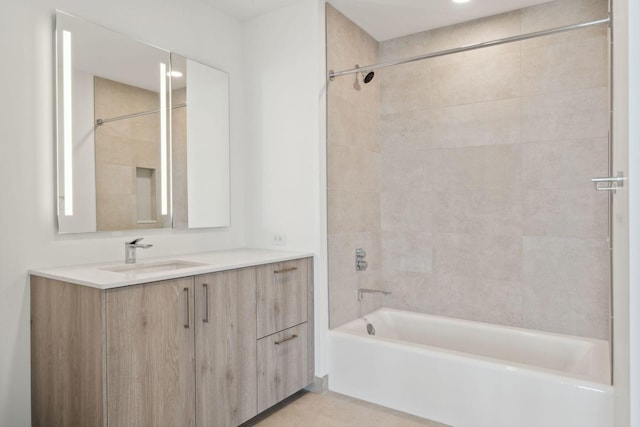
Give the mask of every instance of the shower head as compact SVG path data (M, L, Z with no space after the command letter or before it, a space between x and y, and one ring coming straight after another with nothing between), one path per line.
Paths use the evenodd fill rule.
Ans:
M358 73L356 73L361 75L364 83L367 84L371 82L373 80L374 76L375 73L372 71L366 72L362 71ZM353 67L357 69L359 68L359 65L357 64Z
M375 73L373 71L369 71L365 76L365 73L363 72L360 73L362 74L364 83L366 84L372 81Z

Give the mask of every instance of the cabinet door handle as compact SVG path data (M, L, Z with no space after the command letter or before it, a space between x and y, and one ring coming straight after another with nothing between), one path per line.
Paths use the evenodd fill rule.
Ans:
M296 267L291 267L289 268L288 268L280 270L274 270L274 274L276 275L278 274L290 272L298 270L298 268Z
M274 342L275 345L279 345L294 339L298 337L299 336L295 334L290 337L283 339L284 340Z
M184 288L184 292L186 304L186 316L184 326L184 328L189 328L190 326L190 317L189 308L190 304L189 297L189 288Z
M209 295L208 288L208 284L203 284L204 292L204 311L203 322L208 324L209 320L209 310L208 293Z

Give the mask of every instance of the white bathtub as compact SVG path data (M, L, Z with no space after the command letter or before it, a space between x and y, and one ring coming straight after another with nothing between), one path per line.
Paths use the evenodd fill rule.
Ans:
M613 424L613 388L609 384L610 372L608 343L604 341L407 312L384 308L364 316L375 328L376 336L368 335L363 317L329 332L329 388L333 391L457 427L607 427Z

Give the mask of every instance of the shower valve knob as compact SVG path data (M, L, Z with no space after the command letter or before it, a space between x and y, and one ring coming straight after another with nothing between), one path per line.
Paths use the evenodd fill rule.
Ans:
M355 265L356 271L364 271L368 267L368 263L364 260L366 256L366 252L362 248L358 248L355 252Z

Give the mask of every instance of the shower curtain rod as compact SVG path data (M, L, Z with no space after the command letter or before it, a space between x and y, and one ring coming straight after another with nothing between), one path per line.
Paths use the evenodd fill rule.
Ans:
M488 47L535 38L539 37L568 31L576 29L580 29L611 22L610 16L603 19L560 27L536 32L513 36L495 40L468 45L421 55L399 60L387 62L335 72L329 69L328 78L332 80L337 77L360 72L365 72L388 67L422 60L437 57Z
M106 123L115 121L143 116L153 114L160 112L160 108L159 110L145 111L146 112L133 113L112 118L104 119L96 119L96 126L100 126ZM187 103L182 103L171 107L171 109L175 109L179 108L186 107Z

